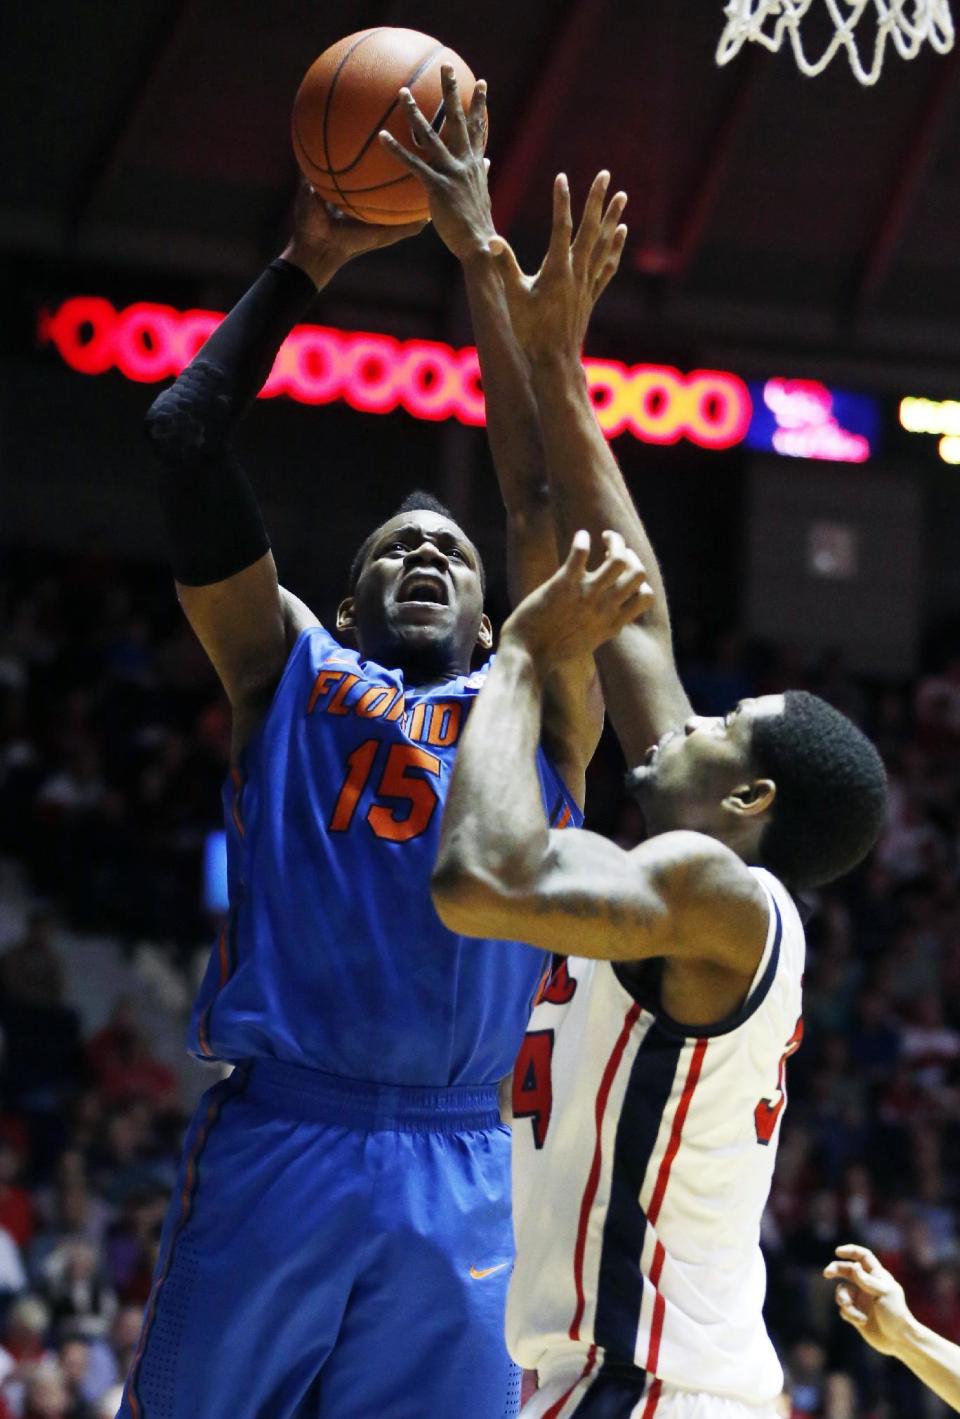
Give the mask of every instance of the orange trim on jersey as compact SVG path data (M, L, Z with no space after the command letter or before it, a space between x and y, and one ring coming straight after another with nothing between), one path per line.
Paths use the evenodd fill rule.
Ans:
M662 1389L662 1385L660 1380L656 1379L651 1389L642 1415L642 1419L652 1419L658 1407Z
M591 1372L596 1360L597 1348L595 1344L589 1348L586 1362L582 1373L557 1401L543 1414L542 1419L558 1419L564 1406L577 1387Z
M535 1009L542 1001L552 973L552 958L550 958L539 983L534 996L531 1009Z
M651 1227L655 1225L661 1209L673 1163L679 1149L684 1124L701 1071L708 1039L699 1039L695 1046L681 1097L673 1122L668 1146L660 1165L653 1195L647 1213L647 1219ZM649 1373L656 1374L665 1315L665 1301L658 1288L666 1253L661 1241L656 1241L649 1280L655 1292L655 1298L650 1337L645 1366ZM644 1417L655 1412L648 1407L644 1412Z
M230 973L229 958L227 947L227 929L225 924L221 930L218 942L218 949L220 968L219 986L222 989L228 981Z
M234 798L232 808L232 819L240 837L245 837L245 829L241 813L241 798L245 783L244 777L241 771L237 766L232 766L231 771L231 778L234 789Z
M607 1062L598 1091L595 1106L596 1139L591 1167L582 1198L574 1258L574 1275L577 1303L569 1334L570 1340L579 1341L580 1327L585 1307L585 1296L583 1282L583 1267L589 1216L599 1184L602 1158L602 1124L611 1087L620 1064L630 1035L640 1013L640 1005L635 1003L628 1011L619 1037Z
M199 1046L202 1053L208 1057L213 1057L213 1052L209 1042L207 1025L211 1007L207 1006L204 1010L198 1022L197 1033Z
M197 1175L197 1160L207 1140L211 1128L228 1096L221 1096L215 1103L211 1104L186 1161L184 1184L180 1194L181 1215L172 1239L162 1271L152 1288L137 1350L130 1368L127 1390L130 1408L134 1419L142 1419L142 1408L136 1392L136 1380L155 1317L157 1301L161 1289L169 1274L177 1242L189 1218L195 1194Z
M228 982L231 976L233 968L231 958L229 934L236 931L236 908L221 929L217 944L219 967L219 976L217 994L204 1010L198 1021L197 1036L200 1051L205 1057L213 1058L214 1054L209 1041L209 1020L213 1007L219 994Z
M562 812L556 823L553 825L555 829L565 829L571 821L572 817L572 813L569 806L565 804Z

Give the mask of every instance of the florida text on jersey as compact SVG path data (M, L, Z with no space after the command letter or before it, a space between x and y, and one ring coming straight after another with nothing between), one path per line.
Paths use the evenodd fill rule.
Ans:
M478 942L455 936L442 925L432 906L429 885L457 743L485 674L482 670L425 690L405 684L403 674L366 661L318 626L299 636L267 715L225 788L230 913L206 972L193 1017L191 1048L199 1057L232 1061L269 1056L343 1077L401 1085L452 1085L496 1082L510 1072L543 967L542 953L516 942ZM537 758L545 809L553 823L580 822L580 814L542 750Z

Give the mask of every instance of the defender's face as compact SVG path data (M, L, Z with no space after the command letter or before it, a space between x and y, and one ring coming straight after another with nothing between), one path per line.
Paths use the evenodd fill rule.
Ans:
M364 655L386 663L426 659L467 667L480 631L483 603L479 553L461 528L440 514L427 510L417 510L396 516L379 529L364 560L354 595L356 630Z
M784 713L784 695L769 695L742 701L725 716L710 717L692 716L681 726L666 732L628 776L629 787L644 811L648 832L655 833L679 827L714 833L724 799L752 779L751 748L753 729L759 718Z

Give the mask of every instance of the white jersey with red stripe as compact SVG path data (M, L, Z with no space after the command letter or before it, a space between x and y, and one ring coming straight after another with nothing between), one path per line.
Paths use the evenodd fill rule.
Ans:
M785 1103L785 1062L802 1040L801 989L806 941L797 908L785 887L763 869L752 869L769 898L768 938L749 993L737 1013L713 1027L690 1034L660 1009L655 988L648 1009L621 982L612 963L571 957L557 966L540 992L514 1073L514 1216L518 1254L506 1314L509 1347L515 1360L542 1377L572 1372L577 1393L544 1411L555 1419L576 1413L587 1391L635 1386L637 1394L675 1388L757 1405L769 1403L782 1389L782 1371L762 1318L766 1279L759 1238Z

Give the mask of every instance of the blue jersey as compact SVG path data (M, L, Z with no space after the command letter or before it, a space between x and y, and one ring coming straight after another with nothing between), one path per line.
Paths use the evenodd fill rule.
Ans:
M267 1056L349 1078L389 1084L439 1086L492 1083L510 1072L524 1033L546 957L528 945L461 937L444 928L431 903L430 881L458 738L484 678L483 670L428 689L405 687L402 673L362 659L318 626L302 633L292 650L269 711L224 789L230 911L201 987L191 1026L191 1049L201 1058L236 1061ZM555 826L580 824L579 810L541 749L537 759L546 815Z

